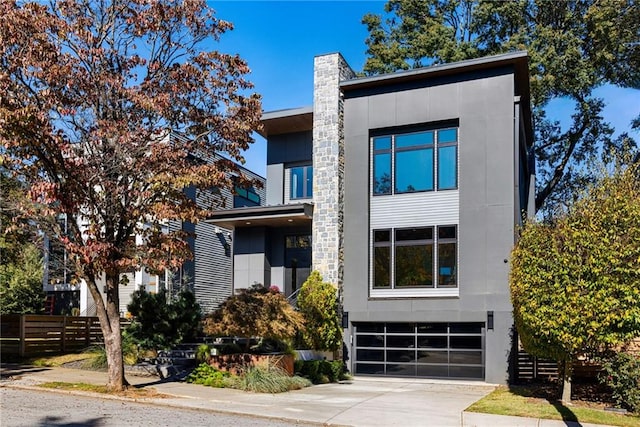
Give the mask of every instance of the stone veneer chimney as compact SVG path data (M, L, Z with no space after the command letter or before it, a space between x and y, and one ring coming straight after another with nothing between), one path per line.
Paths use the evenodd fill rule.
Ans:
M339 86L340 81L354 78L355 74L339 53L335 53L315 57L314 62L313 146L313 195L314 207L312 233L312 268L320 272L324 280L340 288L343 280L343 257L344 177L344 159L343 98Z

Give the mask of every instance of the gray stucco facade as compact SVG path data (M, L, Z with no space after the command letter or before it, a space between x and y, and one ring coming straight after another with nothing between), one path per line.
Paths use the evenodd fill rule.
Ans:
M445 74L432 77L427 73L409 83L399 83L391 77L364 88L351 81L342 88L345 93L345 237L344 311L348 312L350 327L346 331L345 342L353 354L352 324L359 322L475 322L483 323L484 343L485 381L502 384L507 381L511 345L512 309L508 287L509 255L516 237L516 227L521 218L520 193L518 178L518 168L523 167L519 159L528 157L519 142L527 133L516 120L521 110L519 94L524 88L516 88L514 64L497 64L495 68L467 71L464 66ZM398 297L371 297L370 274L371 245L370 216L370 134L375 129L401 129L406 126L433 123L456 123L459 134L458 200L450 209L458 209L458 272L457 295L446 296ZM413 221L420 224L422 213L412 212ZM487 329L487 322L493 312L493 329ZM416 203L426 196L412 193ZM405 215L400 210L393 215Z
M291 235L304 244L310 238L311 268L319 270L327 281L335 284L344 312L344 355L351 371L360 374L481 379L495 384L508 381L512 320L508 281L508 260L523 212L531 212L534 182L531 121L526 53L520 52L374 77L356 78L339 53L315 57L314 106L263 114L263 134L267 139L267 208L234 211L212 221L235 228L234 256L260 257L246 273L234 267L234 276L247 274L289 283L283 290L288 295L299 286L291 284ZM386 164L389 187L379 187L378 172ZM304 176L305 192L296 186ZM302 253L302 247L293 248L296 257Z

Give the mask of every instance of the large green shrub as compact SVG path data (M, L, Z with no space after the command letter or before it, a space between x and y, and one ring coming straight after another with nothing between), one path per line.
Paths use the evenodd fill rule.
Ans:
M599 376L600 381L611 388L613 397L619 405L631 411L636 412L640 411L640 357L627 353L622 352L604 361L603 366L604 372Z
M296 360L294 366L294 370L296 374L309 379L314 384L321 384L340 381L347 378L345 367L343 361L312 360L306 361L300 360Z
M191 372L186 378L186 382L219 388L223 388L229 386L232 375L228 372L219 370L206 363L202 363Z
M261 285L255 285L250 288L242 290L238 293L229 297L220 307L206 318L204 322L204 332L209 335L218 336L258 337L288 341L292 339L304 323L303 316L294 309L283 295L276 290L266 288ZM246 340L246 351L249 352L250 340Z
M313 271L302 286L296 302L299 310L305 318L305 328L302 332L304 343L311 349L322 351L334 351L339 349L342 343L342 329L339 317L339 310L336 289L332 284L323 281L319 272Z
M201 311L192 292L182 291L173 299L168 299L165 289L156 294L150 293L143 290L133 292L131 303L127 307L133 318L131 325L127 327L126 331L138 344L142 349L160 349L169 348L180 342L194 340L199 334Z

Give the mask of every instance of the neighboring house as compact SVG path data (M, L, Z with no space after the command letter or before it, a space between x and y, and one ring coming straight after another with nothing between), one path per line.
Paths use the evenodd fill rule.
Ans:
M164 288L173 296L185 287L192 290L204 313L208 313L216 309L232 292L232 230L204 222L194 224L186 222L171 221L165 227L165 231L185 230L193 235L189 242L193 255L193 259L185 262L178 271L166 271L161 274L154 274L141 270L124 273L122 283L119 290L120 302L120 311L124 317L134 291L144 289L153 294ZM95 316L95 304L84 282L74 282L72 273L69 268L64 251L59 245L51 244L47 254L55 254L47 259L44 283L44 289L54 297L56 307L73 297L73 303L79 306L80 315ZM221 210L225 209L263 205L265 198L265 179L242 166L238 166L240 170L248 179L256 181L261 184L250 188L242 188L236 185L233 190L226 188L222 189L200 190L189 188L185 190L190 197L196 199L200 206L218 206ZM198 157L198 161L211 161L215 160ZM178 135L172 134L173 139L183 138ZM69 315L71 310L65 310Z
M315 57L313 107L264 113L262 134L267 138L266 206L216 212L208 222L234 230L234 289L258 283L279 286L288 296L297 290L313 268L337 287L344 314L345 353L351 372L362 375L474 379L503 384L508 377L513 322L508 283L509 257L524 212L533 215L534 177L533 140L526 53L520 52L358 79L339 53Z

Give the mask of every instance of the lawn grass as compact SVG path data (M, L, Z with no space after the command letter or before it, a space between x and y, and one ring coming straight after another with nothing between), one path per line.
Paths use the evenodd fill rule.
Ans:
M516 416L579 422L584 423L604 424L627 427L640 427L640 416L619 414L603 410L581 406L580 402L567 406L558 401L552 401L542 398L532 397L531 391L526 387L513 386L509 388L501 387L467 408L466 411L492 414Z
M61 390L74 391L89 392L114 395L122 397L137 399L142 398L162 398L166 396L156 391L152 388L147 387L143 388L129 387L121 392L112 392L104 385L99 385L84 383L71 383L55 381L39 384L39 387Z

